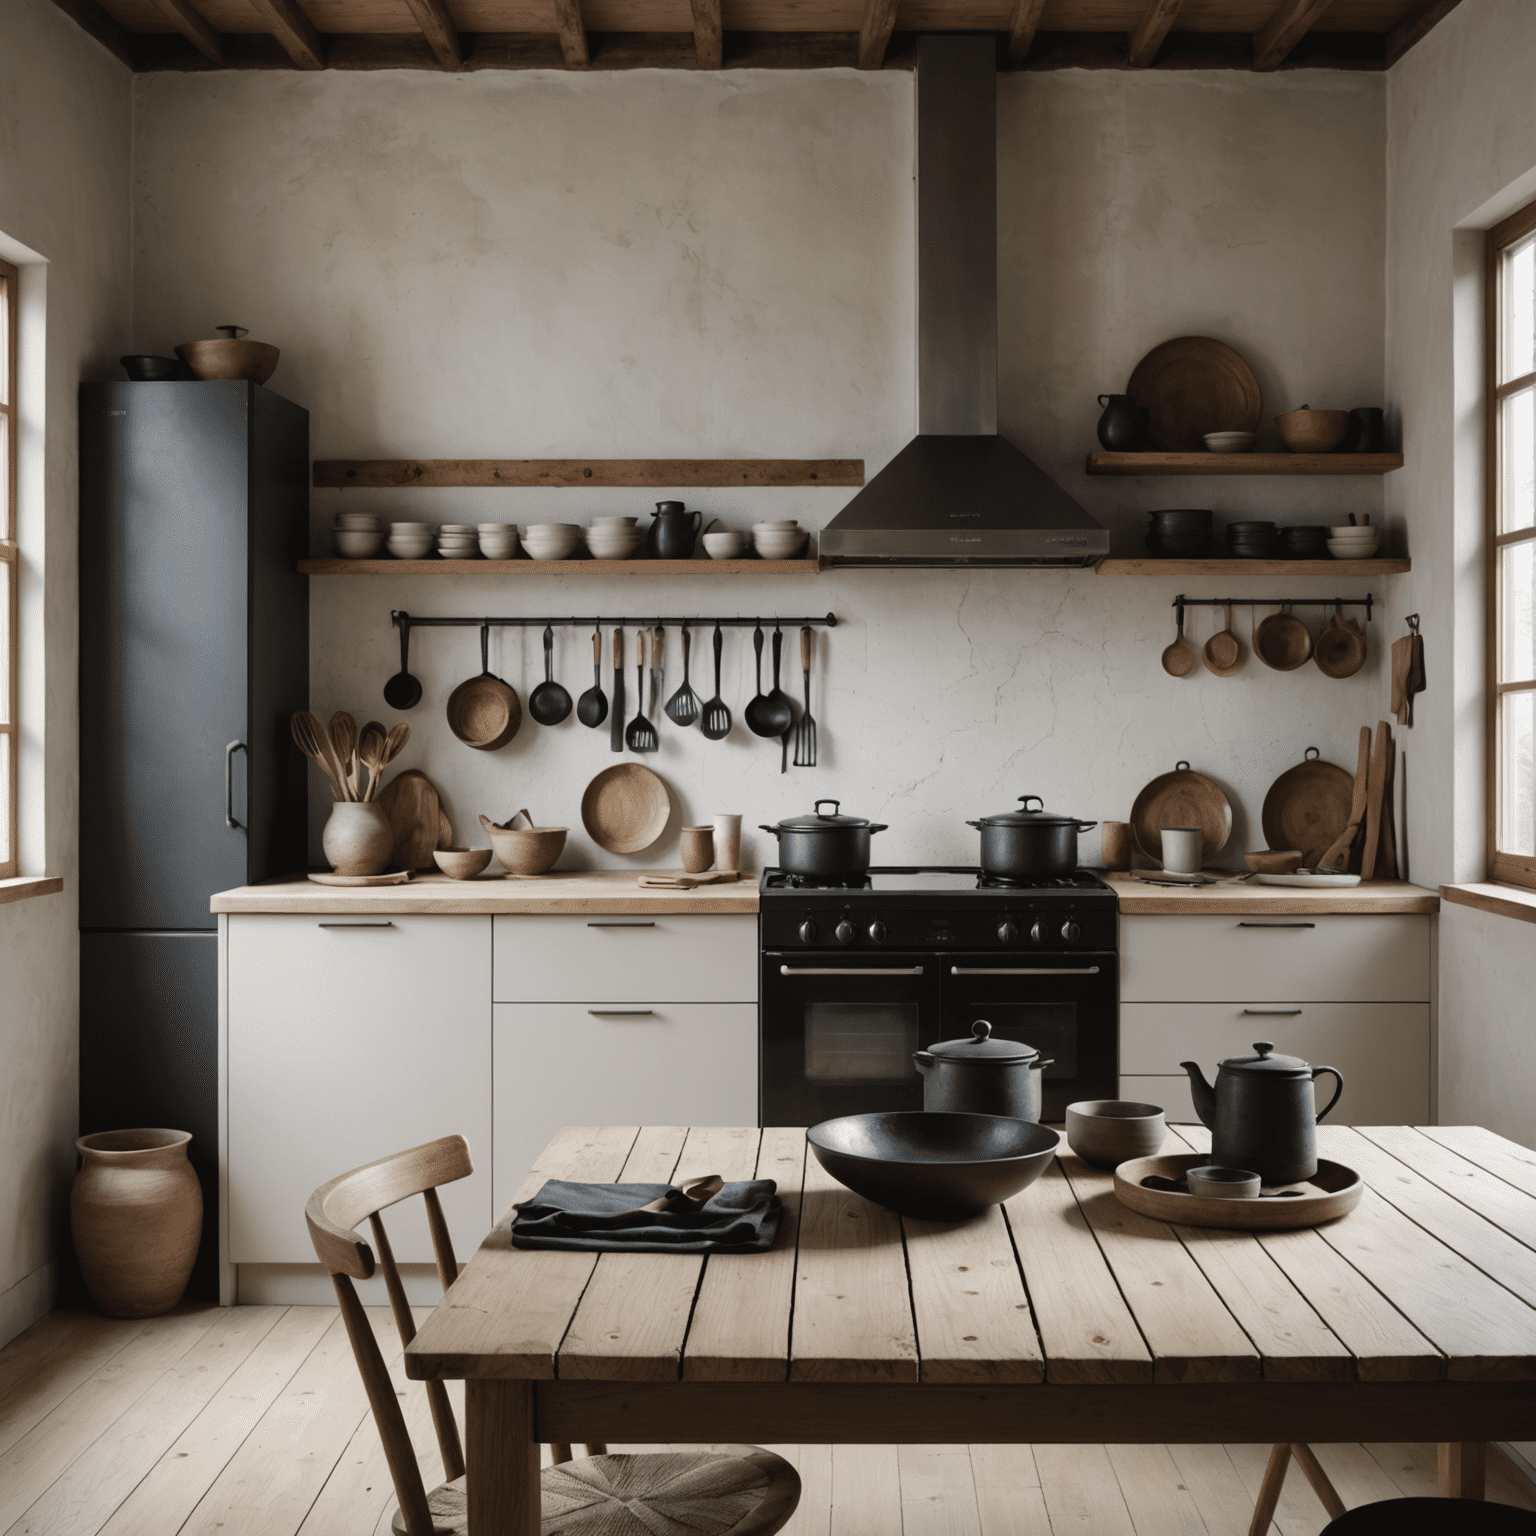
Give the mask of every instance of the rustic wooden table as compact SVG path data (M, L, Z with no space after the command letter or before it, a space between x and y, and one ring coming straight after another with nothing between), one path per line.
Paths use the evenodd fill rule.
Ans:
M1034 1186L980 1220L954 1225L901 1219L844 1189L808 1157L802 1129L632 1127L570 1128L555 1136L517 1194L528 1199L546 1179L668 1181L706 1174L775 1177L785 1204L777 1246L767 1255L711 1257L515 1251L499 1223L406 1352L410 1377L466 1379L469 1508L472 1536L537 1536L540 1442L981 1443L1380 1441L1441 1442L1442 1492L1480 1497L1482 1444L1536 1438L1536 1154L1477 1127L1323 1128L1320 1151L1361 1171L1370 1187L1356 1212L1323 1229L1258 1235L1171 1226L1125 1210L1112 1193L1112 1179L1065 1152ZM1166 1150L1206 1149L1200 1128L1179 1128Z

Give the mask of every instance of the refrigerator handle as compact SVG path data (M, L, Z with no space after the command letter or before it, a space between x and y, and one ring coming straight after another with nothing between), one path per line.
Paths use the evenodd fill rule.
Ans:
M229 743L225 749L225 815L226 827L245 830L233 816L233 773L232 766L234 752L247 750L245 742L237 740Z

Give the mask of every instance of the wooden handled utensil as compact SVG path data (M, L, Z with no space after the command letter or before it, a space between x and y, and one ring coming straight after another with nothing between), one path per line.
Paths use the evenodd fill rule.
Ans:
M1371 734L1369 727L1362 727L1360 732L1359 755L1349 821L1344 831L1318 861L1317 868L1344 871L1348 870L1353 850L1360 833L1361 824L1366 814L1370 758Z
M360 799L358 748L359 734L355 719L346 711L336 711L328 722L328 734L339 763L342 768L349 799L356 801Z
M1172 676L1181 677L1188 675L1196 665L1198 658L1193 648L1184 637L1184 628L1181 614L1178 622L1176 640L1162 651L1161 663L1165 672Z
M645 629L637 630L636 664L637 668L637 690L636 713L625 734L625 742L629 749L638 753L646 753L658 750L659 740L655 730L645 713Z
M662 1197L630 1210L605 1216L582 1216L574 1218L570 1223L584 1229L600 1229L634 1224L637 1217L668 1212L695 1212L722 1190L724 1181L720 1175L713 1174L693 1180Z
M1227 603L1224 607L1224 628L1207 639L1202 654L1205 667L1216 676L1225 677L1232 675L1241 668L1244 658L1244 647L1232 628L1232 606Z
M296 712L291 719L291 732L296 745L323 771L331 784L337 800L344 801L351 799L346 787L344 773L337 758L326 728L314 714L307 710Z
M1380 840L1383 800L1386 780L1389 733L1386 721L1381 721L1378 725L1374 748L1371 756L1367 795L1365 843L1362 852L1360 873L1363 881L1375 878Z

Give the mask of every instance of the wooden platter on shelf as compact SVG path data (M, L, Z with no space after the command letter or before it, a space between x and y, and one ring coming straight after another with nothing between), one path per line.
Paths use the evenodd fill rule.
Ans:
M1303 868L1315 868L1350 824L1356 778L1338 765L1321 760L1316 747L1308 747L1303 761L1282 772L1267 791L1261 814L1261 827L1269 848L1278 850L1301 849Z
M1262 416L1262 395L1257 378L1248 362L1233 348L1213 337L1177 337L1156 347L1137 364L1125 389L1137 405L1149 410L1148 439L1154 448L1166 452L1198 452L1204 448L1203 434L1221 431L1256 432Z
M1189 763L1181 760L1174 771L1158 776L1139 791L1129 817L1135 846L1147 857L1163 863L1161 827L1200 826L1203 830L1201 865L1208 863L1224 848L1233 828L1232 806L1219 786L1209 777L1191 769Z
M632 854L652 846L663 835L671 814L670 794L664 779L642 764L623 761L599 772L588 784L581 800L581 818L587 834L604 850L618 854Z

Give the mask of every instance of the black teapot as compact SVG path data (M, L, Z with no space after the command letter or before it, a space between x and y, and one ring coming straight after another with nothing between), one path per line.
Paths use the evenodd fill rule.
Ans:
M1214 1088L1207 1083L1198 1064L1188 1060L1179 1064L1189 1075L1195 1109L1202 1123L1212 1130L1212 1164L1257 1173L1264 1185L1299 1183L1317 1173L1315 1126L1334 1105L1342 1092L1342 1076L1333 1066L1312 1066L1298 1058L1274 1054L1271 1042L1256 1042L1253 1056L1234 1057L1220 1061ZM1324 1072L1333 1075L1339 1086L1323 1110L1316 1110L1313 1079Z

